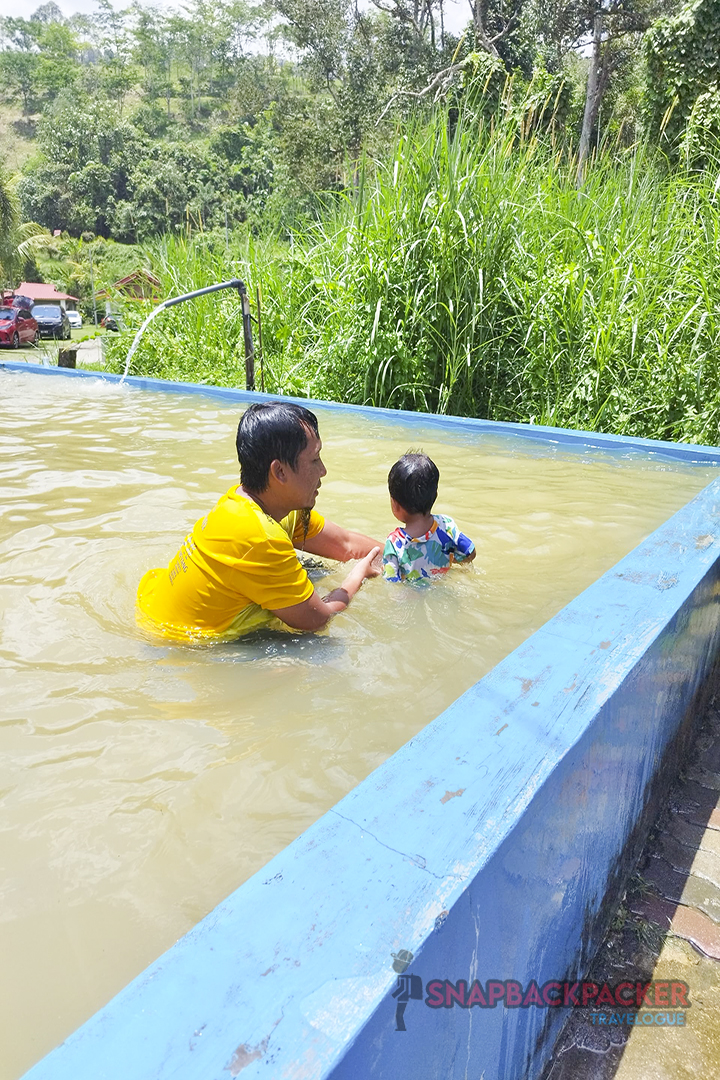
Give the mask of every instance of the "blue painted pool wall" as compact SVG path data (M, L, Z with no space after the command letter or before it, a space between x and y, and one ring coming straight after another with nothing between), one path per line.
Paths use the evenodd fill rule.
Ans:
M610 905L620 899L631 866L622 862L623 847L641 816L655 767L675 744L674 736L714 662L718 644L718 575L715 570L597 713L519 817L514 827L470 885L438 930L429 935L409 971L420 974L425 986L432 979L466 980L515 979L526 987L530 981L573 980L583 977L606 929ZM540 1076L568 1014L566 1009L493 1010L432 1010L419 1002L408 1005L405 1036L394 1031L392 1001L375 1015L331 1076L334 1080L405 1075L421 1078L478 1076L514 1080ZM586 676L581 675L584 691L592 690Z
M617 898L627 873L626 852L642 840L637 829L655 780L711 670L720 644L720 480L714 482L531 637L372 774L26 1075L33 1080L225 1080L229 1077L362 1078L529 1080L539 1076L566 1015L565 1010L431 1009L420 1000L407 1003L405 1032L395 1031L393 954L404 948L415 954L410 971L423 979L515 979L522 982L581 977L606 922L608 899Z
M720 448L594 432L570 430L548 426L516 423L397 410L246 391L240 389L132 376L124 381L128 387L143 390L199 395L240 404L279 399L297 403L306 407L357 413L371 419L380 417L387 421L417 424L450 430L515 436L541 443L612 450L636 450L677 460L720 463ZM0 369L53 376L97 379L117 385L123 377L116 374L0 360Z

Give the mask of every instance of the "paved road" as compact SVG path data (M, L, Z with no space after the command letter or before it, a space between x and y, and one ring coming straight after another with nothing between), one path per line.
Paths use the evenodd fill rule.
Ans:
M96 365L104 366L103 341L102 336L82 341L78 341L74 331L72 342L58 342L51 339L45 339L40 341L37 347L26 345L17 350L6 349L2 351L2 356L7 359L15 361L42 364L46 366L56 366L59 348L66 348L71 345L77 345L77 366ZM79 331L78 337L82 335L85 331Z

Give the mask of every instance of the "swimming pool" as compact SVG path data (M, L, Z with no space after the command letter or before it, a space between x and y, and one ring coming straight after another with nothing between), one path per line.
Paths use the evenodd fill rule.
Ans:
M591 453L463 428L447 430L374 415L319 414L329 472L318 508L333 519L381 536L392 527L385 487L387 468L397 455L420 442L442 469L438 509L452 514L478 545L477 565L419 592L372 582L326 635L266 637L210 650L169 647L139 636L132 619L135 582L145 568L167 562L187 529L238 476L232 460L237 403L139 393L92 380L62 380L3 373L3 647L14 681L3 712L5 813L7 998L4 1004L10 1077L35 1060L465 690L717 474L711 463L686 466L626 445Z

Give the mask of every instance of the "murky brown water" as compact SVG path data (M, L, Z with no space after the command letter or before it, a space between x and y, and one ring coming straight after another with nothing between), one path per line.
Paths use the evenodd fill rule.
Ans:
M373 580L323 636L281 635L201 649L154 644L134 627L136 582L147 568L166 564L188 529L238 477L233 448L238 410L203 398L137 392L96 382L0 373L0 651L3 661L0 713L0 1079L16 1078L485 672L711 480L714 470L641 460L536 450L522 440L441 435L333 413L320 414L328 471L317 507L330 518L383 539L393 526L386 489L387 468L408 447L422 445L442 471L437 510L451 514L478 546L477 562L420 590ZM324 592L342 579L337 568L319 586Z

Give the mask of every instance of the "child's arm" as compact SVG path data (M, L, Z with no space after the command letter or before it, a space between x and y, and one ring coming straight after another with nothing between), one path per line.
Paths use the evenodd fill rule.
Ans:
M442 520L444 530L450 538L452 543L452 549L453 561L457 563L467 563L471 562L475 559L476 553L475 545L472 540L459 530L457 525L451 517L443 516Z
M383 558L382 573L385 580L393 582L398 582L402 580L400 571L399 561L390 536L386 541L383 553Z
M458 530L455 557L456 562L470 563L476 558L476 551L474 543L463 533Z

